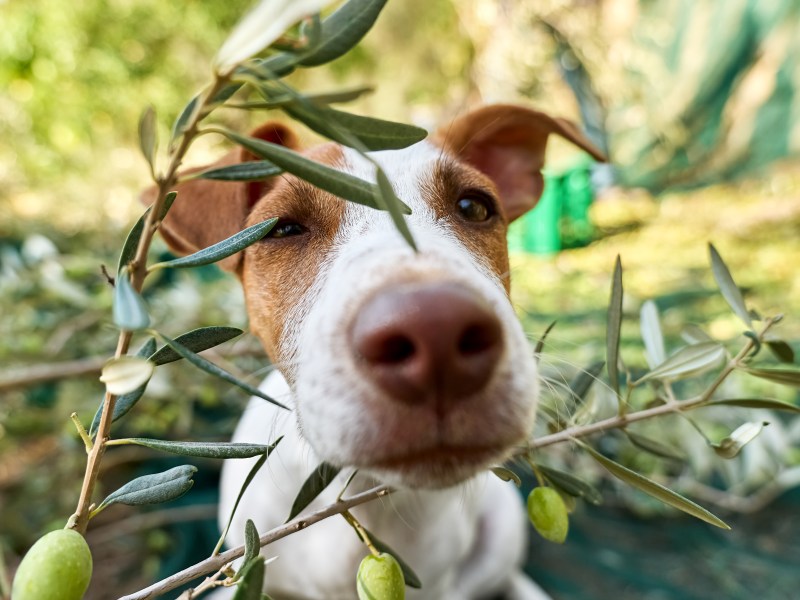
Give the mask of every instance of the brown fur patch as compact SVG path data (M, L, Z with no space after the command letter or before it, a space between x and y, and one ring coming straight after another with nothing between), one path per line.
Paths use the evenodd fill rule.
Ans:
M282 347L283 329L290 312L300 301L318 274L320 267L331 248L345 210L345 201L321 190L293 176L283 176L271 191L257 203L248 219L248 224L254 224L269 218L276 217L301 224L307 231L301 235L273 239L268 237L246 249L242 277L252 330L261 340L272 361L282 365L291 363L295 357L288 356ZM327 144L305 154L311 159L334 167L342 161L342 150L336 144ZM291 377L292 368L283 371Z
M508 292L510 283L508 275L509 269L506 235L507 231L507 223L502 204L498 199L496 187L489 178L476 169L452 159L443 158L436 163L429 173L429 177L421 182L422 196L435 213L438 219L444 219L449 223L458 239L473 255L484 257L486 262L502 281ZM470 193L477 193L493 199L497 213L486 222L470 222L461 217L457 209L457 201Z

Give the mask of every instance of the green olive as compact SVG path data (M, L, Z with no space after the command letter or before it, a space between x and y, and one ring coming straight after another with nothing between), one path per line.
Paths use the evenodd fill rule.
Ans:
M357 589L359 600L405 600L405 585L401 567L394 557L386 553L382 553L377 556L370 554L363 559L358 569L357 582Z
M562 498L555 489L547 487L537 487L529 495L527 501L528 516L538 533L547 540L558 543L563 543L567 536L569 524L567 508Z
M92 573L92 558L90 550L83 536L72 529L61 529L46 534L35 543L24 557L14 577L12 592L13 600L81 600L89 584Z

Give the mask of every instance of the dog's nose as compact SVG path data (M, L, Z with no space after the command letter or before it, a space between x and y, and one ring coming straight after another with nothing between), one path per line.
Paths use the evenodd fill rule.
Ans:
M370 378L394 400L409 404L432 404L441 415L455 403L484 388L491 378L502 353L503 336L500 321L488 305L465 287L450 283L424 283L405 285L379 292L362 306L351 328L351 341L357 358Z

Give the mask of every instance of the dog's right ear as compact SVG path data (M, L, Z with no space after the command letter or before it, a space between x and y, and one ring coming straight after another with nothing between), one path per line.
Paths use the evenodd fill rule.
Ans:
M249 212L258 200L272 188L277 178L271 178L265 181L247 182L234 182L205 179L191 179L178 184L174 189L178 193L178 197L160 228L161 233L171 250L180 255L191 254L233 235L244 228ZM293 149L298 149L299 141L293 131L281 123L268 122L249 134L254 137ZM186 170L181 176L259 159L244 148L237 148L212 165ZM217 263L224 269L237 272L241 263L241 252ZM155 201L157 189L153 186L142 193L141 200L149 206Z

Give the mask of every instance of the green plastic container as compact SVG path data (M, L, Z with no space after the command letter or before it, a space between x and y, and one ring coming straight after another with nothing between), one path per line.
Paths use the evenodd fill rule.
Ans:
M589 208L593 199L593 192L590 179L591 160L587 155L573 166L558 174L545 171L543 175L545 184L542 196L535 208L510 225L508 237L509 251L543 255L554 254L565 248L586 246L593 238L594 230L589 217Z

